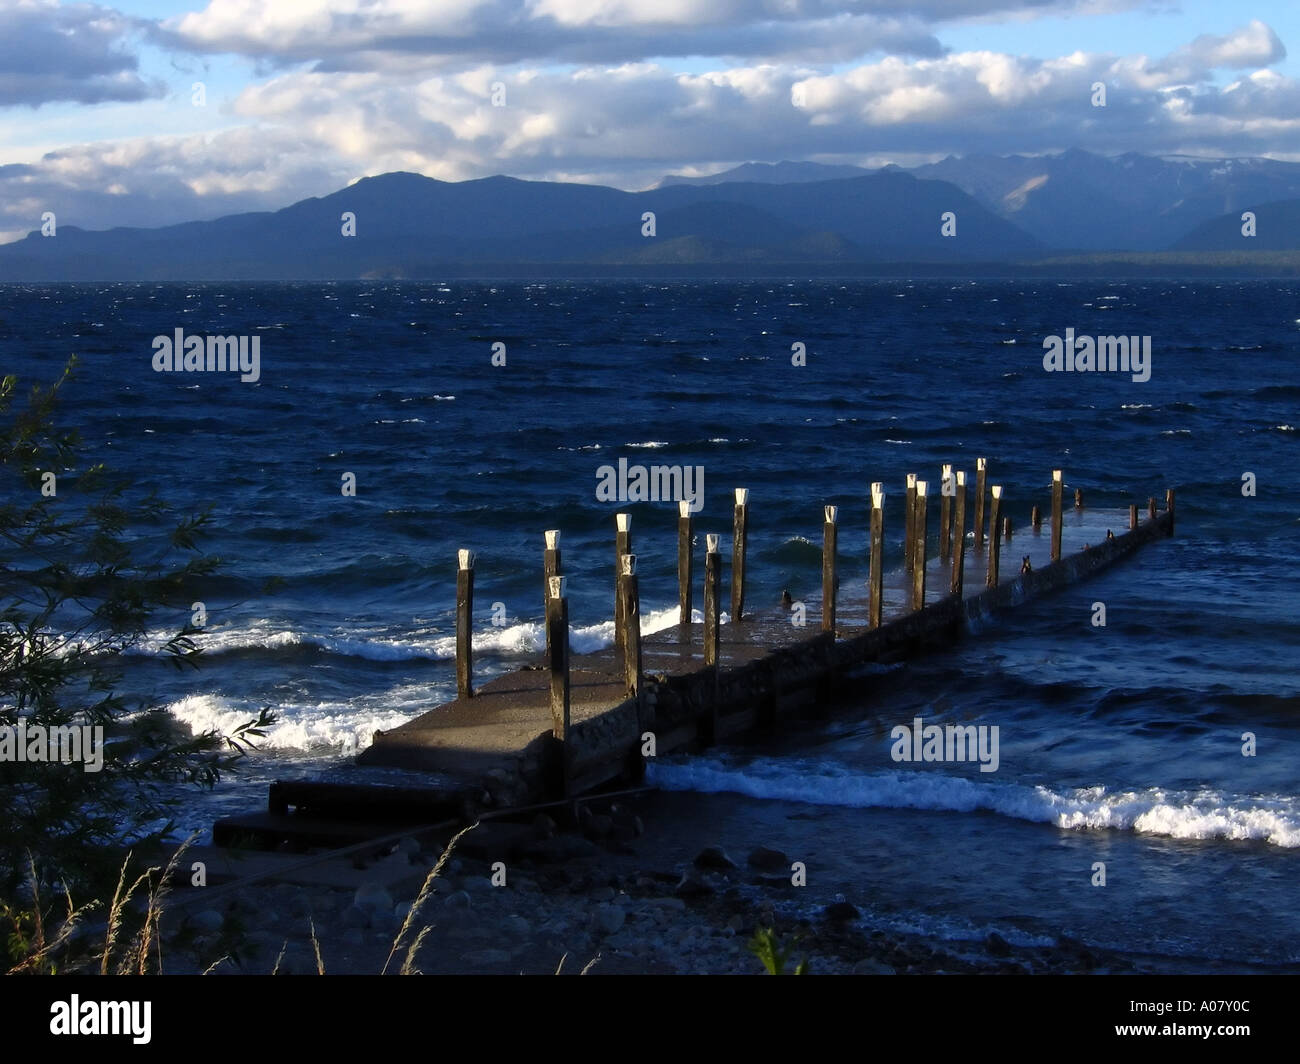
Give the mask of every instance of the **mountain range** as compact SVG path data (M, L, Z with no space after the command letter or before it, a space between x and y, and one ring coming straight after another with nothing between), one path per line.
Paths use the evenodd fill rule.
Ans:
M1287 254L1300 248L1300 165L1263 159L1163 159L1131 154L1112 158L1072 150L1059 155L951 158L907 170L892 165L876 170L802 162L751 163L706 178L671 175L642 193L586 184L525 181L502 176L450 183L410 173L386 173L281 209L161 227L92 231L61 223L52 238L36 232L0 248L0 281L332 279L573 272L801 272L916 267L972 271L982 264L1062 263L1072 252L1091 264L1111 253L1173 252L1178 262L1218 262L1255 253L1277 253L1267 262L1296 265ZM1242 237L1243 210L1257 213L1257 237Z

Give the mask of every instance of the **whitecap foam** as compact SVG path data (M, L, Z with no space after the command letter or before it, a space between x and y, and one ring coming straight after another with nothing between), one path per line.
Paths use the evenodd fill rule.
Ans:
M265 738L252 740L260 750L352 754L370 745L375 731L395 728L429 706L430 691L424 687L422 694L424 702L404 713L390 706L404 701L400 691L384 692L351 702L285 703L273 706L280 720L268 729ZM262 705L217 694L201 694L184 697L163 707L176 719L190 728L193 736L215 728L224 734L257 717Z
M330 653L376 661L433 660L454 660L457 651L454 631L444 635L430 628L395 634L349 631L327 633L305 632L283 627L270 620L263 619L242 625L210 629L193 637L205 655L210 657L250 650L275 649L297 646L312 646ZM489 625L473 633L473 652L511 657L535 655L545 649L545 629L541 622L515 620L502 625ZM592 653L609 646L614 642L614 621L610 619L584 626L570 625L570 648L576 654ZM641 632L645 637L677 624L680 613L678 605L642 613ZM171 633L151 632L134 652L160 655ZM693 623L703 623L702 611L692 610Z
M865 774L834 763L796 759L735 765L716 758L704 757L683 761L651 761L647 767L647 782L665 790L736 793L759 798L858 808L926 809L964 813L982 811L1071 830L1122 830L1181 839L1259 840L1283 848L1300 848L1300 798L1284 795L1227 796L1212 790L1189 792L1151 788L1135 791L1110 791L1104 785L1059 791L1043 786L980 782L935 771L890 770Z

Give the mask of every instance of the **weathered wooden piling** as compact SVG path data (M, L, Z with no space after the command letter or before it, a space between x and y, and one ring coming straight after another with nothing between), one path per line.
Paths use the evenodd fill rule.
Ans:
M953 537L950 582L950 592L960 598L963 591L965 544L965 521L967 488L965 470L956 473L956 491L953 521Z
M976 484L975 489L976 493L973 528L974 534L974 547L977 551L983 546L986 485L987 469L987 459L977 457Z
M1063 523L1062 499L1063 489L1063 470L1058 469L1053 470L1052 495L1051 499L1052 507L1050 560L1055 561L1060 560L1061 554Z
M550 598L550 577L561 575L562 569L562 558L559 545L560 539L560 530L546 530L544 534L545 549L544 556L543 604L545 617L547 608ZM547 649L549 653L549 628L544 624L546 631Z
M717 665L719 654L720 600L719 590L721 565L719 550L719 535L707 534L706 541L704 595L704 660L706 665Z
M1138 509L1136 504L1130 504L1129 509L1129 526L1130 530L1136 529L1138 526Z
M1170 517L1170 534L1173 535L1173 528L1175 505L1175 490L1169 487L1166 491L1166 510Z
M909 472L906 476L904 543L904 567L906 573L911 574L913 570L913 550L915 515L915 509L917 474Z
M748 524L748 489L738 487L735 491L735 500L733 526L733 549L731 571L731 624L739 623L743 618L744 596L745 560Z
M1148 503L1148 518L1153 521L1157 518L1157 506L1155 496L1150 496Z
M475 555L472 550L460 549L458 554L457 594L456 605L456 663L458 696L465 699L472 697L472 635L474 568Z
M679 624L678 630L681 641L689 642L692 629L693 529L689 500L679 501L678 538L678 550Z
M988 587L997 587L999 579L1000 545L1000 538L997 530L1002 492L1002 488L999 484L991 487L990 516L990 531L988 543L987 576L986 583Z
M946 563L950 556L951 514L952 499L955 493L955 483L953 479L953 468L951 464L944 464L942 468L939 543L940 561Z
M638 580L636 574L636 555L626 554L621 558L620 597L623 603L622 615L624 627L623 640L623 663L628 697L638 697L642 667L642 645L640 624Z
M711 534L706 537L704 597L704 663L713 671L709 682L712 689L708 708L701 718L699 723L702 742L709 744L716 740L719 710L717 697L721 669L720 664L720 590L721 559L718 551L719 536Z
M822 581L823 606L822 611L822 631L834 633L836 629L836 565L837 543L837 506L827 505L824 509Z
M1007 542L1011 542L1013 530L1012 525L1012 520L1010 516L1005 516L1002 520L1002 531L1003 537Z
M624 555L631 553L630 523L632 516L628 513L617 513L615 517L616 530L615 541L615 559L614 612L615 646L616 651L621 653L623 646L622 639L624 628L621 615L622 601L619 592L621 576L621 560Z
M1084 509L1082 488L1076 488L1074 496L1074 505L1077 510Z
M915 485L914 540L912 546L913 567L912 574L912 610L922 610L925 604L926 557L928 486L927 482L918 480Z
M881 626L883 614L883 544L884 540L883 523L884 491L882 483L875 482L871 484L870 542L869 551L869 627L875 629Z
M1039 506L1036 504L1032 507L1031 514L1031 524L1036 534L1041 528L1041 514Z
M549 664L549 697L553 737L561 742L561 788L565 797L570 793L572 775L569 739L571 728L571 706L569 632L567 601L565 597L565 576L550 577L549 583L550 597L547 604L546 625L548 630Z

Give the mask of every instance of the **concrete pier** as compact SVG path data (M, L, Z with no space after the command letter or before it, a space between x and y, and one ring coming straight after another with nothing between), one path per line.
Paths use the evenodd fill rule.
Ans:
M1129 529L1129 512L1088 508L1062 514L1059 549L1055 537L1029 536L1017 541L1017 554L1029 556L1029 565L994 567L989 581L966 581L962 592L932 599L923 609L911 610L915 577L901 568L883 575L882 624L873 629L866 574L846 574L835 607L835 632L800 626L779 605L746 608L745 624L720 626L716 669L705 661L702 625L690 625L689 642L677 625L643 639L640 691L629 698L624 659L614 648L569 659L569 723L562 741L553 732L551 714L551 674L545 667L524 667L390 731L375 733L373 745L358 757L360 764L421 770L484 808L501 808L589 790L615 780L635 780L643 769L642 751L650 738L656 756L697 747L772 724L834 688L855 665L895 659L958 639L968 622L1086 578L1152 540L1173 534L1173 513L1167 509ZM947 560L935 556L924 562L932 587L950 588L957 554ZM968 550L966 564L985 570L997 535Z

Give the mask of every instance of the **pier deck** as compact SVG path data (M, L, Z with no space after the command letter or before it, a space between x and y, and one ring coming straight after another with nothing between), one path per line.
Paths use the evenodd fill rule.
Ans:
M792 614L769 601L746 609L742 623L720 625L717 670L705 664L701 623L690 625L689 640L677 625L642 638L642 682L630 698L621 655L615 648L570 658L570 725L563 742L552 733L551 671L544 660L495 679L466 697L441 705L390 731L378 733L358 763L428 771L480 795L483 806L504 806L587 790L618 778L635 779L643 768L644 736L652 733L656 756L774 723L781 715L824 694L857 665L900 658L920 649L956 638L968 620L1081 580L1154 538L1173 534L1173 513L1167 509L1150 518L1144 509L1134 530L1125 509L1063 509L1061 558L1051 562L1049 521L1038 530L1027 524L1001 543L998 585L986 587L988 543L976 550L968 533L962 596L949 594L951 563L929 559L924 610L912 610L908 598L913 578L901 568L883 575L883 624L869 627L866 573L839 573L835 634L821 632L820 601L808 600L804 627L792 623ZM1021 572L1026 555L1032 571Z

